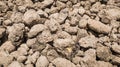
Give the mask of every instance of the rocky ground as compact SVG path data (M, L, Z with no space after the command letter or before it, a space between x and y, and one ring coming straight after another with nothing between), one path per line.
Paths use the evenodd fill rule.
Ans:
M120 0L0 0L0 67L120 67Z

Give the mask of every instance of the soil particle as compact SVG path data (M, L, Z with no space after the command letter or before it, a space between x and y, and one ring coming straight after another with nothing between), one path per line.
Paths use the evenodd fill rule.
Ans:
M100 33L106 34L110 33L111 29L111 27L100 22L95 20L89 20L88 23L89 28L94 31Z
M47 56L43 56L41 55L38 59L36 63L36 67L47 67L49 63L49 62L46 57Z
M56 59L52 61L53 65L55 65L57 67L76 67L72 62L66 59L62 58L56 58Z
M21 0L1 0L0 3L0 67L119 67L120 65L120 0Z
M112 59L111 54L112 56L110 49L107 47L101 46L103 47L97 47L96 53L97 51L97 57L102 60L107 61L111 60Z
M14 61L9 65L7 66L9 67L22 67L20 63L16 61Z
M24 15L23 17L23 21L28 25L34 24L33 21L38 21L40 18L39 14L34 10L32 9L28 10L27 10Z

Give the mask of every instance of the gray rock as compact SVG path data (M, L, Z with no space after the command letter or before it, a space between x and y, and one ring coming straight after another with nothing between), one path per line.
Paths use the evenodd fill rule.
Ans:
M97 64L98 62L98 67L113 67L113 65L111 63L102 61L98 61Z
M91 60L96 60L96 50L94 49L87 49L89 50L85 51L85 57L89 57L93 59Z
M13 41L11 42L15 42L13 43L17 45L16 46L20 44L22 41L22 40L24 33L25 25L23 23L19 23L17 24L13 24L12 26L8 26L7 29L8 34L9 32L8 39L8 40ZM19 31L19 32L18 33L18 31Z
M47 57L49 61L53 61L55 58L59 57L58 53L54 50L49 50L47 53Z
M57 39L53 42L55 43L53 44L56 49L57 47L58 52L60 50L61 51L62 49L62 51L67 47L72 47L74 45L74 41L71 39Z
M48 30L43 31L42 33L37 36L37 39L39 43L45 43L53 41L53 38L50 31Z
M69 0L58 0L62 2L67 2Z
M0 51L3 50L5 50L9 52L9 53L15 50L15 46L13 45L11 41L7 41L0 46ZM9 47L8 48L8 46L9 46Z
M76 67L72 62L66 59L62 58L57 58L53 60L52 63L57 67Z
M86 48L93 47L91 48L96 48L96 44L98 40L98 39L93 36L87 36L85 37L80 39L79 41L79 45L82 47Z
M47 25L48 27L49 28L51 32L55 32L55 31L59 30L60 25L59 24L56 20L52 19L48 20L45 22L46 27Z
M27 58L26 56L18 56L17 61L21 63L25 61Z
M66 39L67 38L71 38L71 35L68 33L64 31L58 31L57 34L57 38Z
M53 4L54 0L44 0L41 5L41 8L44 8L52 4Z
M33 26L28 33L28 37L33 37L42 32L45 28L46 27L42 24L37 24Z
M22 67L20 63L18 61L14 61L9 65L7 66L9 67Z
M109 26L104 24L99 21L93 20L90 19L88 22L88 27L92 30L96 32L106 34L110 33L110 32L112 28Z
M70 58L72 54L73 50L75 47L75 42L71 39L69 39L65 38L67 39L58 39L54 40L54 44L53 45L58 52L60 52L60 53L68 58Z
M77 36L78 40L81 38L88 36L88 34L86 30L84 29L79 29L77 33Z
M120 64L120 57L113 55L112 56L112 60L111 60L113 64Z
M74 57L73 59L72 57L72 62L75 64L79 64L82 60L82 58L80 57Z
M80 7L79 10L79 14L82 15L84 14L86 10L82 7Z
M26 65L24 66L26 67L34 67L33 64L28 64Z
M22 13L18 12L13 12L13 14L12 14L10 19L12 22L19 23L23 21L22 19L23 15Z
M96 51L97 55L97 57L104 61L109 61L112 57L111 56L112 54L109 48L108 47L100 46L102 47L97 47Z
M49 63L49 62L46 57L47 56L43 56L41 55L38 59L36 63L36 67L48 67Z
M88 20L84 19L81 19L79 22L78 26L80 27L78 28L86 28L87 26Z
M26 43L28 47L32 47L35 43L36 44L37 39L35 38L31 39L28 39Z
M113 45L112 46L112 50L115 52L120 54L120 45L116 44L115 44Z
M13 56L9 55L4 51L0 51L0 66L3 65L5 67L7 67L13 60Z
M76 34L78 31L78 27L67 27L66 26L65 31L71 34Z
M5 33L5 28L0 28L0 38L2 38Z
M27 10L24 15L23 18L23 22L24 20L25 24L29 25L33 24L33 21L36 21L40 19L40 16L39 15L35 10L31 9L29 10Z
M36 61L39 57L39 54L41 54L37 51L30 56L28 56L28 58L26 62L26 64L28 60L28 63L33 63L34 65Z
M0 11L2 12L6 12L8 10L8 6L7 5L4 1L0 1L0 7L1 5Z

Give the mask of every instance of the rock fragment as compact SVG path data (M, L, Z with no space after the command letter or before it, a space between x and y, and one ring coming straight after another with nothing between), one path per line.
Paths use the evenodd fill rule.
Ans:
M45 29L45 26L42 24L37 24L33 26L28 33L28 37L30 37L30 38L35 36L40 33Z
M12 24L13 22L10 20L5 20L3 23L3 25L8 26Z
M11 55L15 58L17 59L18 57L23 56L25 56L29 53L27 52L29 49L26 44L21 44L21 45L17 50L17 51L12 52Z
M11 41L7 41L0 46L0 50L4 50L10 52L14 51L15 50L15 46L13 45Z
M71 34L76 34L78 30L78 27L67 27L66 26L65 31Z
M23 18L23 22L24 20L25 24L29 25L34 24L36 23L33 21L38 21L40 18L39 14L34 10L32 9L28 10L27 10L24 15Z
M96 48L96 44L98 40L96 40L98 39L93 36L87 36L85 37L84 37L79 40L79 44L81 47L88 48L93 47L91 48Z
M59 49L57 50L62 50L66 47L72 47L74 45L74 41L71 39L57 39L55 40L53 45L57 48Z
M98 61L97 64L98 62L98 67L113 67L113 65L111 63L102 61Z
M4 51L0 51L0 66L3 65L5 67L6 67L13 61L13 57L10 55L9 55Z
M79 22L78 26L81 28L86 28L87 26L87 22L89 22L85 19L81 19Z
M50 31L48 30L43 31L41 34L38 35L37 39L39 43L44 43L51 42L53 39Z
M65 19L67 18L68 14L67 12L63 10L63 12L59 13L55 13L50 15L49 17L54 19L59 23L61 24L64 23Z
M23 14L19 12L13 12L10 19L12 22L19 23L24 21L22 19L23 15Z
M42 3L41 8L44 8L51 5L54 1L55 0L44 0Z
M43 56L41 55L38 59L36 63L36 67L48 67L49 63L49 62L46 57L47 56Z
M47 53L47 57L49 61L53 61L55 58L59 57L58 53L54 50L49 50Z
M85 9L82 7L80 7L79 10L79 14L82 15L85 13Z
M66 56L70 57L72 53L75 46L75 42L71 39L56 39L54 42L53 46L55 47L57 51Z
M55 19L51 19L49 20L48 20L44 23L47 25L51 32L55 32L55 31L59 30L60 25L59 25L58 21L54 20Z
M28 58L25 56L19 56L17 59L18 62L22 63Z
M35 38L31 39L28 39L26 43L28 47L32 47L35 43L36 44L37 39Z
M119 66L120 62L120 57L118 57L114 55L112 55L112 60L111 60L113 64L118 64Z
M66 59L62 58L57 58L53 60L52 63L57 67L76 67L73 63Z
M96 54L97 52L97 57L102 60L104 61L108 61L112 58L111 55L112 55L110 49L108 47L100 46L102 47L97 47Z
M82 58L80 57L74 57L73 59L72 57L72 62L75 64L79 64L82 60Z
M81 38L88 36L88 34L86 30L84 29L79 29L77 33L77 36L78 40Z
M96 32L106 34L110 33L111 29L111 27L104 24L98 21L94 20L92 20L92 19L88 21L88 27L92 30Z
M106 12L111 19L120 19L120 9L118 8L114 8L106 10Z
M6 12L8 9L8 7L5 2L1 1L0 2L0 12Z
M34 67L33 64L28 64L26 65L24 66L26 67Z
M70 34L64 31L58 31L57 33L57 37L61 39L71 38Z
M5 33L5 28L0 28L0 38L2 38Z
M120 45L116 44L115 44L113 45L112 46L112 50L117 53L120 54Z
M93 59L94 60L96 60L96 50L94 49L87 49L89 50L85 51L85 57L89 57Z
M37 12L40 16L41 17L48 17L48 14L42 10L40 8Z
M20 63L16 61L14 61L9 65L7 66L9 67L22 67Z
M37 51L34 53L30 56L29 56L27 61L25 62L27 63L28 60L28 63L32 63L35 64L36 60L39 58L39 52Z
M92 12L99 12L101 8L101 3L99 2L95 2L97 3L93 4L90 10Z
M58 0L62 2L67 2L69 0Z
M18 53L18 55L22 55L20 56L24 55L22 56L27 55L28 52L27 52L29 49L26 44L21 44L21 46L17 49Z
M22 41L22 37L23 39L25 25L21 23L17 23L19 24L14 24L11 26L7 27L7 32L9 33L8 37L8 41L9 39L12 43L13 41L15 45L16 44L17 47ZM19 32L18 33L18 31L19 31Z
M0 3L0 67L119 67L120 65L120 34L120 1L118 0L21 0L1 0Z

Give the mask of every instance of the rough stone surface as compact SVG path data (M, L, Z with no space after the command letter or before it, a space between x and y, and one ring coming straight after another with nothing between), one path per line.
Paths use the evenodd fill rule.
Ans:
M120 0L0 0L0 67L120 67Z
M40 56L37 61L36 63L36 67L47 67L49 64L49 62L45 56Z
M28 37L33 37L42 32L45 28L45 26L41 24L36 24L38 25L34 25L31 29L28 34Z
M101 59L101 60L108 61L112 58L111 56L111 52L109 48L107 47L101 46L103 47L97 47L97 51L96 49L97 53L97 57Z
M75 65L68 60L63 58L57 58L51 62L57 67L75 67Z
M100 33L108 34L111 30L111 27L104 24L98 21L94 20L89 20L88 23L89 28L94 31Z
M16 61L14 61L9 65L7 66L9 67L22 67L20 63Z
M31 9L32 10L27 10L24 15L23 17L23 21L27 24L30 25L31 24L35 24L32 22L40 19L39 14L37 14L37 12L35 10Z
M88 36L83 38L82 37L79 41L79 45L82 47L87 48L91 47L94 48L96 47L97 40L98 39L93 36Z

